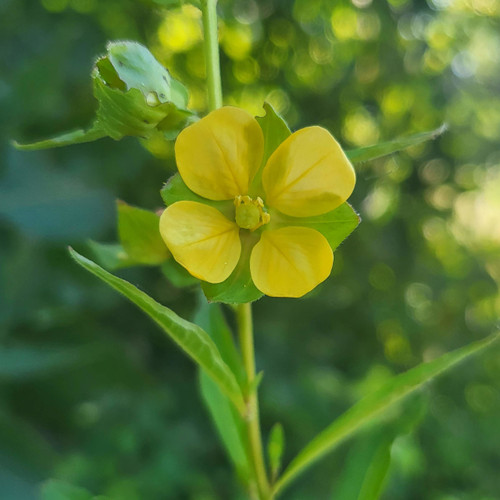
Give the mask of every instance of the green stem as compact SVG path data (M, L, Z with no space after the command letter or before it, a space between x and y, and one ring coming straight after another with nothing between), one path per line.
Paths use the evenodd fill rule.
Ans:
M271 500L272 496L263 458L263 451L259 419L259 411L257 393L255 385L255 362L251 303L238 305L236 309L242 355L249 391L246 397L247 412L246 423L252 461L260 500ZM204 46L206 66L209 107L210 111L220 108L222 104L222 97L216 8L218 0L201 0L201 5L204 33Z
M222 94L219 55L217 16L216 8L217 4L217 0L201 0L201 5L204 35L204 48L206 65L209 106L210 112L222 106Z
M253 331L251 303L237 305L236 311L241 351L248 384L249 392L246 396L247 412L246 424L250 448L251 459L253 463L257 485L261 500L268 500L272 498L271 494L263 457L263 450L260 427L257 388L255 385L255 363Z

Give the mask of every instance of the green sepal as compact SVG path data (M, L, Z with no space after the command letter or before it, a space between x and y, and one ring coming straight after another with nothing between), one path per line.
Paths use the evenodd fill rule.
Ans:
M369 146L346 151L346 156L354 163L360 163L376 159L410 147L415 146L424 142L435 139L444 133L447 129L447 125L443 124L438 128L434 130L420 133Z
M187 110L188 93L185 87L171 77L169 73L154 57L147 48L138 43L129 41L109 42L107 49L107 54L96 61L92 74L94 95L99 104L95 123L87 130L78 130L46 140L24 145L13 143L17 148L27 150L51 148L92 141L107 136L117 140L125 136L150 137L155 131L160 130L168 140L174 138L187 123L195 118L193 113Z
M297 226L305 226L316 230L322 234L327 240L333 251L351 234L361 221L361 217L357 214L349 203L345 202L334 210L322 215L310 217L293 217L277 212L272 213L271 218L272 225L276 227Z
M126 204L125 202L117 200L118 226L118 231L120 242L125 252L134 263L142 265L157 265L162 263L168 259L170 254L159 232L159 215L153 212Z
M261 117L255 117L262 130L264 138L264 149L263 158L260 167L253 180L249 190L249 194L254 197L262 194L263 190L262 185L262 173L263 169L266 164L268 159L277 148L291 133L290 129L284 120L274 109L271 104L266 102L262 105L265 111L265 115Z
M241 304L255 301L262 297L263 293L259 291L253 282L250 270L250 254L257 240L254 234L240 232L242 246L240 258L235 268L229 277L223 282L214 284L206 282L202 282L202 289L209 301L214 302L220 302L230 304Z
M262 117L256 117L256 119L262 129L264 137L264 151L262 165L265 165L269 157L286 138L291 135L291 131L283 118L276 112L271 104L267 102L264 102L263 107L266 114Z
M164 275L175 287L180 288L185 288L194 286L200 283L200 280L191 275L191 274L172 257L164 262L161 266L161 270Z
M209 200L198 195L188 188L178 173L176 173L170 178L160 191L164 203L168 206L179 201L192 201L208 205L217 209L231 220L234 220L235 214L234 204L232 200L222 201L217 201Z

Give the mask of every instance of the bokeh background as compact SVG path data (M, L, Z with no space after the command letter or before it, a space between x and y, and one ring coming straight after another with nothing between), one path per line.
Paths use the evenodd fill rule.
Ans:
M303 300L261 299L255 306L258 368L265 371L261 391L264 434L278 421L283 423L287 442L285 462L344 409L394 374L493 332L500 314L500 5L497 0L219 0L222 71L225 101L261 114L264 99L272 103L294 129L313 124L325 126L349 149L448 124L450 130L438 140L358 167L358 183L351 200L364 222L336 253L333 277ZM40 483L54 477L116 500L210 499L243 498L199 396L196 369L158 329L133 306L72 263L65 248L70 244L85 253L87 240L116 241L115 198L152 210L161 206L160 186L175 170L171 144L126 138L39 152L18 152L10 146L9 139L34 140L90 124L96 107L89 77L95 57L104 52L107 40L130 39L142 42L190 89L192 109L206 110L200 12L196 7L167 0L1 0L0 5L0 104L1 108L0 223L0 497L4 500L39 499ZM392 443L392 462L383 499L448 500L498 500L500 496L500 355L497 347L428 385L419 399L419 418ZM348 442L304 476L283 497L293 499L341 499L340 492L358 440ZM177 290L154 268L133 268L119 273L186 317L191 317L199 298L196 290ZM415 400L402 406L402 416L414 411Z

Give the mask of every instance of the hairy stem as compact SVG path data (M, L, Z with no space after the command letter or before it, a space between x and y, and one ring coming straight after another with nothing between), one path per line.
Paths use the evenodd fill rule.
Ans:
M237 306L236 310L241 351L249 389L246 399L247 407L247 416L246 420L248 437L249 441L251 458L253 465L258 489L261 500L268 500L272 498L271 494L263 457L263 450L260 427L257 388L255 385L255 362L251 303L245 303Z
M222 95L220 69L218 37L217 18L216 5L217 7L217 0L201 0L201 5L204 35L204 47L206 66L209 107L210 111L220 108L222 105Z

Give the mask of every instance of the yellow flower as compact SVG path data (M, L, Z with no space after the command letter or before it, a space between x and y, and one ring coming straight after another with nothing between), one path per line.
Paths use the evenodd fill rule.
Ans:
M179 173L188 188L201 197L199 201L178 201L167 207L160 219L160 233L175 259L194 276L210 283L221 283L229 277L242 257L250 260L250 271L253 282L262 293L272 296L299 297L310 291L329 276L333 263L333 252L326 238L318 230L307 227L307 219L329 212L340 206L352 193L355 183L354 169L336 141L327 130L316 126L301 129L284 140L263 165L264 139L262 130L255 118L243 110L232 107L225 107L212 112L181 132L175 144L175 152ZM289 224L295 218L302 218L300 224Z

